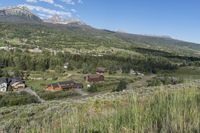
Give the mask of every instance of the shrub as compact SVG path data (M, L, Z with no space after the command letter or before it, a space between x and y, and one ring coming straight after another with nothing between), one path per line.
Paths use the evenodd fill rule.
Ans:
M78 96L79 94L72 91L57 91L53 92L45 91L41 91L37 93L39 94L39 95L42 99L47 100L53 100L65 98L69 98L71 96Z
M88 92L89 92L93 93L98 91L97 85L94 84L92 85L88 88Z
M13 93L8 93L4 95L0 98L0 107L8 106L23 105L33 103L38 103L38 102L37 98L25 92L19 93L11 92Z
M148 82L148 86L159 86L163 83L158 79L154 79L146 81Z
M125 90L127 87L127 82L123 80L121 80L118 85L116 89L113 90L116 91L117 91L117 92Z
M173 77L169 77L165 76L163 77L156 77L148 81L146 82L148 82L148 86L159 86L163 84L163 85L167 85L172 84L173 85L181 83L183 83L183 79Z

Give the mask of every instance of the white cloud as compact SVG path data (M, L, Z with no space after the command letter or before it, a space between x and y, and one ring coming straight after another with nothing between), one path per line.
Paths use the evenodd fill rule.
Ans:
M25 0L28 2L32 3L36 3L38 1L36 0Z
M77 3L79 4L82 3L84 2L81 0L60 0L63 2L67 4L75 5Z
M75 5L75 1L73 0L60 0L63 2L67 4Z
M36 11L40 13L40 14L55 15L55 14L59 15L63 17L70 17L68 18L72 17L72 13L70 12L61 11L53 10L39 6L35 6L26 4L23 4L18 6L24 6L33 11Z
M54 6L62 9L65 9L64 6L63 6L59 4L56 4L55 2Z
M58 0L65 3L66 4L75 5L76 3L80 3L79 4L84 2L81 0ZM33 3L42 2L51 3L49 4L53 4L56 2L53 0L26 0L26 2Z
M54 0L39 0L41 1L53 4L54 2Z
M71 9L67 10L65 7L65 3L66 4L74 6L73 5L84 3L83 2L82 0L56 0L58 1L54 0L26 0L26 2L33 3L44 2L52 5L57 8L60 8L60 10L58 9L52 10L54 9L49 9L47 8L35 5L27 4L22 4L19 6L25 6L31 10L36 12L41 18L46 18L50 16L57 15L58 15L64 18L71 18L75 16L77 16L77 11L75 9Z
M43 19L46 19L52 17L52 15L42 14L44 13L38 13L38 16Z
M76 13L77 11L75 9L71 9L71 12Z
M54 3L54 0L25 0L28 2L32 3L36 3L40 1L40 2L44 2L52 4Z

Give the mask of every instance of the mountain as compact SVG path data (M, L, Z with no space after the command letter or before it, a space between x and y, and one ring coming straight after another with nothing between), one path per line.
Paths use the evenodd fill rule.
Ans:
M56 14L51 17L43 21L47 23L58 24L66 24L64 25L69 24L73 24L84 25L84 23L77 19L64 19L60 16Z
M40 23L43 21L40 18L35 15L30 11L29 10L28 8L24 7L10 7L12 8L8 8L2 9L0 11L0 22L5 22L20 23Z

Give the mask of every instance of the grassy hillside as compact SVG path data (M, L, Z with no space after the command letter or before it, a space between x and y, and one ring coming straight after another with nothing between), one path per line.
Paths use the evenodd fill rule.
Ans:
M63 25L57 25L45 23L39 24L24 24L0 23L0 47L3 48L0 52L0 77L12 77L17 76L26 78L26 84L39 94L39 96L47 101L43 103L39 104L36 98L24 93L11 93L0 94L0 132L29 132L33 133L37 132L68 133L74 132L89 133L119 133L146 132L200 132L200 98L200 82L193 79L199 79L200 56L199 58L200 45L164 37L154 37L112 32L113 31L95 29L86 25L73 24ZM67 91L51 92L43 91L48 84L66 80L74 80L78 82L83 83L84 87L82 91L88 95L80 96L80 94L73 90ZM105 81L94 85L96 89L94 93L88 91L87 84L83 77L88 74L94 74L97 67L105 67L108 71L104 74ZM128 89L120 92L113 92L123 82L128 85L124 89ZM68 69L64 68L64 64L68 64ZM30 52L36 48L36 52ZM161 85L156 87L146 87L159 85ZM174 85L163 86L167 84L172 84ZM186 82L182 84L177 83Z
M195 43L187 42L175 39L168 37L160 36L154 36L138 35L134 34L120 33L115 33L117 37L118 37L133 44L141 44L143 48L151 48L159 50L171 52L184 55L186 52L189 55L195 54L199 55L200 45Z
M48 102L41 104L35 104L18 107L1 108L0 112L1 114L0 125L0 129L9 132L50 132L54 133L71 132L98 132L102 133L111 132L111 133L122 132L126 133L133 132L200 132L200 110L199 102L200 92L199 88L200 82L198 81L188 83L174 86L151 87L138 89L134 90L130 90L122 92L102 94L92 97L84 98L77 100L61 100Z
M78 50L83 48L91 50L94 48L102 46L109 48L113 47L115 48L128 49L138 47L147 48L151 48L159 50L164 51L186 55L199 55L200 45L193 43L186 42L164 37L148 36L138 35L123 33L118 33L106 30L101 30L93 28L87 25L70 24L66 25L51 24L47 23L39 24L17 24L9 23L11 24L0 23L0 27L1 31L0 30L1 40L0 38L1 45L9 45L18 47L29 48L33 48L38 46L42 48L51 48L55 49L74 48Z

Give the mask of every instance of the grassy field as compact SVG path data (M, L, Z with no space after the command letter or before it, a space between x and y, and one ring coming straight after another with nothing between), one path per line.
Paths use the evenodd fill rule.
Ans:
M85 82L84 78L85 74L82 74L76 71L68 71L62 74L57 74L54 72L42 72L44 73L38 72L31 72L31 77L36 79L39 78L39 80L27 80L27 83L26 81L27 86L32 87L33 90L39 91L44 90L47 86L48 84L55 83L61 81L73 80L80 83L83 83L84 87L84 91L85 90L88 88L86 87L88 83ZM129 83L132 83L139 79L138 78L138 77L133 75L125 74L113 74L111 75L106 73L105 76L105 81L101 83L97 83L97 84L99 87L99 91L105 91L105 90L109 91L113 89L114 88L116 88L120 80L125 80ZM48 79L49 77L54 77L52 78Z
M42 127L38 128L28 129L30 131L36 132L40 131L47 132L53 132L57 133L61 132L65 133L69 132L94 133L118 133L149 132L189 132L200 132L200 110L199 101L200 95L199 90L191 89L193 90L185 90L181 91L169 92L162 91L155 94L151 97L140 98L134 95L129 95L126 102L122 103L107 103L97 102L91 107L79 107L79 109L57 120L50 122L45 123ZM43 130L37 130L41 128ZM77 111L80 109L82 111Z
M186 67L182 67L177 70L173 72L170 72L169 74L176 77L184 79L185 81L189 81L193 80L200 79L200 68L198 67L192 66L188 66Z
M1 116L0 123L0 129L1 129L7 132L19 132L42 133L50 132L53 133L113 133L153 132L151 133L158 132L185 132L189 133L192 132L196 133L200 132L200 88L199 90L200 81L188 83L173 86L172 85L166 86L141 88L141 89L117 93L112 93L76 100L59 100L48 102L41 104L35 104L18 107L2 108L0 111Z

